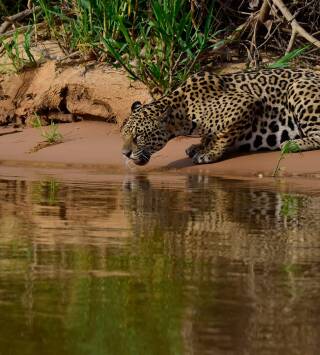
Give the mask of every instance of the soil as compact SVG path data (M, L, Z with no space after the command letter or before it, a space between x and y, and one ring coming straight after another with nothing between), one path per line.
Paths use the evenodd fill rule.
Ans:
M190 159L186 158L184 151L188 145L199 142L197 138L177 138L169 142L164 149L153 155L149 163L145 166L140 167L135 165L131 162L127 163L121 153L122 142L117 125L109 123L92 121L84 121L59 125L59 132L64 136L61 144L49 145L39 150L34 150L43 139L38 128L27 128L17 133L0 136L0 161L1 165L18 166L49 167L54 168L83 168L107 172L118 173L172 172L179 173L205 174L219 176L257 177L259 178L271 176L280 156L279 151L273 152L248 154L231 156L224 160L215 164L199 165L193 165ZM280 176L308 176L320 181L320 150L288 155L281 163ZM8 128L1 128L0 133L10 132Z
M137 100L145 103L151 100L148 90L143 84L130 80L124 71L114 69L105 65L82 65L60 68L57 61L48 61L40 67L32 70L28 70L19 75L14 74L0 76L0 124L5 125L13 123L16 125L25 124L32 127L35 117L40 118L43 124L47 124L52 121L57 122L71 122L84 119L99 120L105 122L120 122L130 111L132 103Z
M120 123L129 114L132 103L137 100L145 103L151 100L148 90L143 84L131 81L123 71L100 65L90 66L80 66L59 68L56 61L49 61L33 71L27 71L19 75L0 75L0 121L3 126L0 130L0 164L4 166L27 166L53 168L83 168L107 172L120 173L170 172L188 174L204 174L221 176L259 178L271 177L280 156L279 152L261 153L231 156L219 163L197 166L192 164L191 160L186 158L184 151L187 146L198 141L194 138L178 138L172 141L162 150L153 156L149 164L140 168L132 163L127 164L121 154L121 140L117 124L112 122ZM320 150L289 155L281 163L280 176L302 176L310 178L320 186ZM70 123L59 124L59 132L64 136L60 144L49 144L43 141L40 128L30 128L36 116L45 124L51 120Z

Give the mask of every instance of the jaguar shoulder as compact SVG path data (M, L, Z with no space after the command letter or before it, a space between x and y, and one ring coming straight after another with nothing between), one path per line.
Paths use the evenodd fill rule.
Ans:
M175 137L196 134L201 136L200 144L190 146L185 152L196 164L211 163L223 159L225 152L240 150L245 151L272 150L279 149L286 141L293 140L299 147L301 151L320 149L320 73L311 70L271 69L266 69L251 72L244 72L222 75L218 75L208 72L203 72L193 75L180 87L167 96L146 105L142 105L138 102L133 103L131 115L122 123L121 132L124 141L122 153L139 165L143 165L148 162L152 154L163 148L169 140Z

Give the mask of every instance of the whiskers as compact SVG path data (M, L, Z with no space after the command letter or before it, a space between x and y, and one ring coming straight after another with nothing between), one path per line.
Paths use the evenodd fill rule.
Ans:
M131 158L124 156L124 161L126 168L133 169L133 167L132 163L134 163L136 165L144 165L148 163L150 159L151 154L146 151L146 150L141 149L139 150L138 150L133 153L131 153L130 157Z
M149 161L150 157L150 156L146 151L142 150L140 153L140 155L139 160L144 161L142 162L147 163Z
M135 163L135 164L139 165L143 165L147 164L150 158L150 155L146 150L142 149L138 149L134 154L133 159Z

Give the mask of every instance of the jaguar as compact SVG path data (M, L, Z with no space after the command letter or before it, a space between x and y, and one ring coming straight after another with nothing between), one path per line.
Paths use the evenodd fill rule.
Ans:
M193 75L183 84L171 93L143 106L138 100L132 104L131 113L122 123L120 129L123 140L122 153L136 164L141 165L148 163L152 154L160 150L172 139L179 136L200 136L200 143L192 145L186 150L186 154L190 157L195 164L213 163L223 159L228 152L241 151L249 151L272 150L280 149L287 141L292 140L298 146L300 151L306 151L320 148L320 73L312 70L302 69L260 69L260 70L219 75L208 71L204 71Z

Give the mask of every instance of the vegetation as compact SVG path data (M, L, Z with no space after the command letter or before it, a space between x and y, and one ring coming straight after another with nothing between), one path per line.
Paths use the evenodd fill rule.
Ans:
M308 61L313 60L320 42L312 35L320 25L319 13L320 5L318 1L310 1L298 0L286 5L280 0L267 0L240 2L233 0L226 1L184 0L58 0L54 1L34 0L28 2L29 12L23 11L23 20L15 14L10 20L8 32L14 22L16 30L11 39L7 37L7 32L1 39L2 47L7 53L16 71L36 63L30 50L31 40L51 37L56 39L67 58L79 57L85 60L93 59L108 62L126 69L130 76L143 82L154 92L165 93L173 89L190 74L204 66L215 63L219 66L222 61L246 59L248 67L267 65L271 67L283 67L308 52ZM0 0L0 7L6 15L13 14L24 9L24 1L17 1L13 7L10 1ZM23 38L25 58L17 45L19 25L22 29L26 23L32 25ZM277 15L270 10L270 1L278 11ZM0 38L2 33L0 24Z
M191 13L184 11L186 2L185 0L165 0L162 5L157 1L153 0L151 3L151 18L149 21L145 20L139 26L139 33L136 39L132 38L128 30L121 19L119 19L119 30L123 37L123 44L111 39L103 38L107 48L114 58L126 68L129 73L146 83L151 81L155 87L160 88L165 92L177 86L180 82L185 80L193 69L199 69L199 64L197 60L204 50L210 47L209 43L209 39L214 37L215 33L212 32L213 20L213 16L211 11L204 24L203 31L193 25ZM130 62L123 59L123 54L125 54L124 58L129 58Z
M42 134L41 134L49 144L53 144L62 141L63 137L61 133L58 130L58 126L53 123L55 122L51 121L51 123L47 129L42 131Z
M298 211L299 211L299 204L300 200L297 196L290 194L283 194L279 196L281 197L281 198L282 206L281 204L280 214L285 217L292 217L296 216Z
M298 48L292 51L287 53L282 57L273 63L268 66L270 68L285 68L289 66L292 60L299 57L300 56L310 47L308 46L303 46L305 47Z
M214 23L214 7L208 8L208 16L199 24L195 23L188 0L138 1L129 0L125 1L86 1L64 2L65 6L53 4L40 0L38 2L41 9L41 13L50 30L50 32L59 42L66 54L76 51L85 56L105 57L116 65L122 65L132 77L140 80L151 87L165 92L175 87L193 71L199 69L199 56L212 45L210 41L215 38ZM58 21L60 24L58 32L57 29Z
M27 58L26 59L21 51L21 46L19 42L19 32L15 31L12 37L9 41L0 38L0 44L2 44L16 72L18 72L28 67L33 67L38 65L31 51L31 26L22 36L22 47Z
M282 146L279 159L278 160L276 167L273 173L273 177L279 176L278 175L280 171L280 164L283 159L289 154L291 153L295 153L300 152L300 148L298 144L291 140L289 140Z
M15 32L12 38L8 43L4 40L0 39L1 43L4 47L6 51L8 57L11 61L16 71L20 71L24 66L24 61L22 57L21 57L19 45L18 40L18 32Z
M35 128L39 128L41 131L41 136L46 139L44 140L49 144L54 144L62 141L63 137L63 135L59 132L57 124L56 126L52 120L51 123L48 127L44 129L42 126L40 118L37 114L35 114L35 118L33 126Z
M0 0L0 13L6 16L12 13L15 13L19 11L24 9L25 5L25 1L23 0L18 0L14 1L10 0Z

